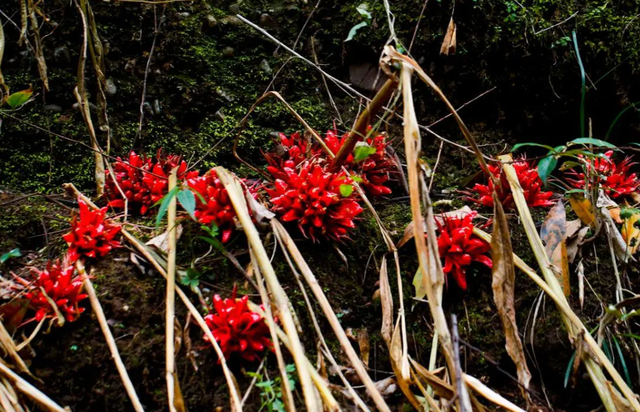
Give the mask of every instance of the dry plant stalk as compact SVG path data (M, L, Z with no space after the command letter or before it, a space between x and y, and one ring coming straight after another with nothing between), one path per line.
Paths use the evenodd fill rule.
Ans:
M531 374L528 368L523 346L519 335L516 321L514 301L515 285L515 271L512 246L510 236L509 228L502 205L495 190L493 191L494 211L493 236L491 242L491 253L493 262L492 273L492 285L494 300L500 316L505 334L506 350L516 366L519 384L521 384L521 392L529 406L533 402L528 391L531 378Z
M4 101L4 98L9 96L10 90L9 92L9 88L5 83L1 68L5 46L5 37L2 22L0 19L0 87L3 89L0 89L0 102Z
M258 288L265 310L267 324L271 334L279 369L281 376L283 400L284 405L287 412L295 412L295 404L290 386L287 383L289 379L287 373L286 366L279 343L279 341L276 329L276 324L271 309L271 303L262 278L259 267L251 247L250 250L251 261L254 271Z
M176 288L176 292L209 340L219 358L230 393L232 412L241 412L242 408L235 379L226 362L223 352L201 314L185 294L180 288ZM122 227L121 232L126 239L137 249L144 258L148 260L161 275L166 279L168 279L167 271L150 252L146 245ZM90 199L83 194L71 183L65 183L63 188L77 198L82 200L93 209L99 209Z
M336 336L349 360L351 365L366 388L369 395L371 397L379 411L390 411L389 407L376 387L350 342L336 315L318 282L316 278L289 234L277 219L272 219L271 224L276 234L282 241L293 258L309 287L316 298Z
M100 148L94 126L92 121L88 99L85 87L85 67L89 37L87 17L82 7L77 0L74 1L81 16L83 27L83 43L79 57L77 79L77 85L73 92L76 98L81 112L89 133L94 155L95 166L96 194L97 197L102 197L104 193L105 179L105 170L104 161L101 148Z
M63 408L57 404L52 400L25 380L11 370L4 361L0 360L0 375L4 376L18 390L41 406L45 410L53 412L68 412L68 409Z
M589 350L583 351L584 357L583 361L591 379L607 411L613 412L617 410L616 403L626 399L629 407L636 412L640 412L640 404L636 396L623 379L585 327L571 309L567 301L562 287L551 268L551 264L535 226L525 199L514 168L511 163L512 159L511 154L498 157L503 163L503 169L509 182L516 206L520 215L526 234L546 283L553 294L561 312L562 318L569 334L570 341L575 345L585 343ZM609 384L600 366L603 365L622 392L623 397Z
M290 308L287 296L278 280L257 230L250 217L242 189L235 177L221 167L216 167L215 170L220 180L224 184L242 227L248 239L267 284L268 288L272 295L274 304L278 311L279 316L285 331L291 342L292 353L302 388L307 412L322 412L322 406L318 401L317 395L308 368L307 360L296 327Z
M175 279L176 275L177 233L176 217L177 209L177 200L176 196L172 196L169 202L167 215L168 225L168 248L167 271L166 312L166 325L165 329L166 337L165 351L166 367L166 377L169 408L171 412L185 411L184 404L180 396L179 383L175 366ZM168 193L171 193L177 184L177 172L178 168L177 166L171 170L168 181Z
M49 85L47 71L47 67L42 48L42 43L39 30L39 26L36 15L36 6L32 0L26 0L28 3L28 11L30 23L30 27L33 34L34 46L34 51L40 76L45 90L49 91Z
M84 266L81 261L76 261L76 267L79 274L83 280L83 286L88 296L93 310L106 341L117 369L126 391L132 403L133 407L136 412L144 412L144 409L137 395L127 371L126 367L121 359L117 345L111 332L105 315L89 276L87 274Z

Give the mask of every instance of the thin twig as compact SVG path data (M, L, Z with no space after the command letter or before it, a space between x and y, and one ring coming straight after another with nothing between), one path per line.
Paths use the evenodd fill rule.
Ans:
M175 341L174 337L175 327L175 291L177 227L175 221L176 217L177 201L176 196L172 196L169 202L168 213L168 248L167 271L166 312L166 323L165 327L166 339L165 345L166 347L165 355L166 361L166 377L169 409L173 412L177 412L176 405L175 392L175 350L174 345ZM177 175L178 167L175 167L170 174L168 184L168 191L171 192L177 186Z

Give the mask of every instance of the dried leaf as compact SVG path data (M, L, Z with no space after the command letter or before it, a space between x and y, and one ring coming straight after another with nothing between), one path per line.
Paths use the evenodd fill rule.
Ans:
M360 356L364 364L365 364L368 368L369 364L370 344L368 332L366 328L362 328L357 331L357 339L359 346L360 352Z
M493 265L492 270L492 286L494 299L500 316L505 334L507 352L515 364L517 369L518 380L521 385L521 391L528 404L532 403L528 390L531 379L531 374L528 368L522 343L518 331L516 320L516 312L514 304L515 284L515 271L513 254L508 225L504 211L495 191L494 192L494 219L491 245Z
M422 410L422 405L410 388L410 381L403 378L402 368L403 356L400 322L400 317L398 319L389 349L389 354L392 368L397 379L398 385L407 398L416 410Z
M578 252L581 247L586 236L590 228L589 226L583 226L578 232L577 236L567 240L566 244L568 259L569 263L573 263Z
M606 386L610 393L616 408L616 412L634 412L634 408L632 406L618 391L612 384L609 380L605 381Z
M595 214L591 202L587 199L581 194L572 193L569 199L572 208L580 220L586 225L592 225L595 221Z
M560 270L559 276L559 280L562 286L565 296L570 296L570 281L569 262L567 254L567 249L565 240L563 239L559 245L556 248L551 258L554 268Z
M380 271L380 295L382 310L382 320L381 335L389 347L390 347L393 330L393 300L388 277L386 256L383 256Z
M391 376L387 378L376 382L375 381L375 386L382 395L386 397L392 395L397 391L397 387L395 377Z
M540 237L544 243L547 256L551 258L555 250L566 237L566 215L563 202L560 199L553 208L549 212L540 230Z
M446 55L455 54L456 50L456 34L457 30L456 25L454 22L453 17L451 17L445 36L443 42L441 46L440 54Z

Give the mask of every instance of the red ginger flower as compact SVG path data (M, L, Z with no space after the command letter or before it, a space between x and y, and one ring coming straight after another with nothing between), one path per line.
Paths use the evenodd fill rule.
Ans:
M38 322L45 318L57 318L56 309L64 316L67 321L74 322L85 309L79 306L79 302L87 298L87 295L82 293L83 282L79 275L75 275L75 268L72 263L66 260L60 264L59 260L54 262L48 262L46 268L42 271L35 269L36 278L34 282L30 284L25 296L29 301L30 307L36 311L34 319ZM52 302L57 306L55 310L52 305Z
M375 149L375 152L366 157L363 161L356 162L353 152L349 155L343 165L350 171L358 173L363 180L362 187L369 195L376 196L386 195L391 193L391 189L385 185L389 179L389 173L394 167L394 161L386 152L386 148L389 144L386 140L384 134L378 134L374 132L366 139L366 143L371 147ZM336 130L330 130L326 132L325 143L334 154L337 154L340 149L346 141L349 133L345 133L341 138L338 138ZM371 133L372 127L368 125L367 133Z
M273 344L270 338L270 331L263 317L259 314L251 311L248 307L248 295L236 301L236 292L235 287L231 299L223 299L218 295L214 295L213 303L216 313L207 314L204 318L215 339L218 342L226 360L234 353L238 353L241 357L248 361L253 361L260 358L265 349L273 350ZM205 336L205 340L209 339Z
M542 182L538 174L537 168L530 164L525 159L521 159L512 163L522 188L524 196L529 207L550 207L555 203L550 199L554 193L550 191L546 192L541 191L542 186ZM506 176L499 165L488 165L491 174L500 180L500 186L496 188L498 196L504 208L512 209L515 208L515 204L508 180ZM469 196L467 199L484 206L489 207L494 207L492 194L494 187L493 180L489 178L488 185L476 184L472 191L476 196Z
M114 248L120 247L120 242L114 239L121 229L119 225L115 225L109 222L104 220L107 211L106 207L96 210L92 210L84 201L78 200L80 212L79 215L74 216L71 222L71 232L63 235L63 239L69 244L68 257L71 264L83 256L93 258L105 256L110 251Z
M596 158L591 161L587 160L582 156L578 155L583 163L585 169L589 171L594 170L599 184L606 193L612 198L618 198L632 193L638 190L640 186L640 181L635 173L630 173L630 169L635 163L631 163L631 157L627 157L621 162L617 164L611 158L614 150L610 150L604 153L605 158ZM570 184L577 188L585 188L585 173L577 173L574 169L568 173L577 179L567 179Z
M341 193L341 185L350 186L353 182L344 172L332 173L326 171L316 162L307 160L294 169L293 161L287 160L281 169L271 165L268 169L276 179L273 188L266 188L275 212L282 216L282 220L286 222L297 222L302 233L315 241L320 237L340 240L347 237L347 231L355 226L354 220L363 210L352 191L347 197Z
M439 223L440 231L437 242L440 257L444 260L443 267L443 273L451 275L462 290L466 290L467 286L466 275L466 268L474 261L479 262L491 268L492 266L492 260L486 254L490 249L490 245L483 240L473 235L473 225L472 221L478 213L474 211L467 214L463 217L445 217L442 224Z
M196 195L196 207L195 216L201 224L206 225L214 223L221 229L222 235L222 242L227 242L235 226L235 221L236 213L230 200L227 191L222 183L217 176L216 172L212 169L204 175L190 178L187 179L187 185L201 195L205 202L203 203L201 197Z
M128 161L123 161L120 157L113 165L115 176L115 181L108 171L105 188L105 193L109 201L108 205L117 208L124 208L124 200L116 185L116 181L124 193L130 209L143 215L156 203L165 196L168 190L168 176L174 167L178 167L178 177L182 179L197 176L198 172L187 172L187 164L178 155L164 155L160 149L156 156L155 163L152 158L141 157L134 152L130 152Z

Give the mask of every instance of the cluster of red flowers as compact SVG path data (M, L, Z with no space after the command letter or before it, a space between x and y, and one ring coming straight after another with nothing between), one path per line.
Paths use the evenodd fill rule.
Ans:
M32 283L27 284L27 291L24 295L29 302L30 307L35 311L34 319L39 322L46 318L56 318L59 312L69 322L74 322L85 309L79 306L79 302L87 298L87 295L82 293L83 281L75 271L74 265L65 259L62 263L58 261L48 263L45 269L41 271L34 269L35 279Z
M236 217L235 210L232 205L227 192L213 169L202 176L196 176L187 179L187 183L190 188L197 193L196 198L196 207L195 216L201 224L208 225L214 223L220 228L222 235L222 243L227 242L235 226L234 218Z
M127 200L130 210L144 216L152 206L165 196L168 190L168 175L173 168L178 167L178 177L182 179L197 176L198 172L187 172L187 163L176 155L164 155L160 149L155 159L137 155L134 151L130 152L128 162L119 158L113 164L115 180L108 170L104 193L109 201L108 206L120 209L124 208L125 202L118 187L119 186Z
M542 182L538 174L537 168L524 159L520 159L512 164L514 168L521 186L528 206L533 207L550 207L555 203L551 198L554 192L548 191L546 192L542 191ZM515 204L508 180L499 165L489 165L489 170L492 175L500 181L500 186L495 188L502 205L506 208L511 209L515 208ZM468 196L467 199L483 206L490 207L494 206L492 194L494 190L494 183L490 178L487 185L476 184L472 191L474 195Z
M612 160L613 150L610 150L604 153L604 157L599 157L590 161L579 155L586 170L592 171L596 174L597 184L612 198L618 198L636 192L640 186L640 180L635 173L631 173L630 168L636 163L632 163L630 157L625 158L622 162L617 163ZM572 186L583 189L587 188L585 180L585 173L579 173L572 169L569 173L573 178L566 179Z
M68 257L71 263L76 261L81 257L95 258L104 256L111 250L120 246L120 242L114 238L120 233L120 227L104 220L107 211L106 207L96 210L91 210L83 200L78 200L80 213L72 218L71 225L71 231L62 237L69 244Z
M386 148L389 144L386 140L385 135L372 132L371 126L366 130L370 135L365 139L368 146L372 148L372 153L361 160L357 161L354 153L349 154L344 164L349 171L357 173L362 180L362 185L368 195L375 196L379 196L391 194L391 189L384 185L388 182L390 171L395 167L395 163L391 157L386 153ZM349 133L345 133L341 138L338 138L337 132L332 130L326 132L325 143L334 154L337 154L346 141Z
M486 254L490 249L490 245L486 242L473 234L473 220L478 213L474 211L462 217L444 217L442 223L438 222L440 231L437 241L438 245L439 254L443 262L443 273L451 275L462 290L466 290L467 286L466 275L466 268L473 262L479 262L491 268L492 266L492 261Z
M219 295L214 295L213 302L215 313L208 314L204 318L213 336L218 343L227 360L235 352L248 361L258 360L266 349L273 350L273 344L270 338L269 328L261 315L252 311L248 307L248 296L244 296L240 299L236 300L236 292L235 287L231 297L223 300ZM205 334L205 340L209 340Z
M347 231L355 226L354 220L363 210L353 192L353 181L343 172L333 173L329 172L316 161L303 161L297 168L292 168L285 165L282 169L270 170L276 180L272 188L266 188L275 212L282 216L282 220L286 222L296 222L301 232L315 241L321 238L340 240L347 237Z
M373 134L365 140L370 151L357 160L353 153L349 155L344 164L349 173L329 171L330 160L322 148L307 141L297 132L289 137L280 133L280 142L285 154L266 153L265 157L269 163L267 170L275 179L274 185L265 188L275 211L286 222L296 221L301 232L315 241L321 238L340 240L346 238L349 230L355 226L354 220L363 210L359 203L359 199L353 188L354 180L359 181L366 192L373 196L391 194L391 189L385 185L389 179L389 174L395 163L386 153L387 143L383 134ZM324 140L325 144L333 153L337 153L347 139L348 133L338 138L336 131L328 131Z

